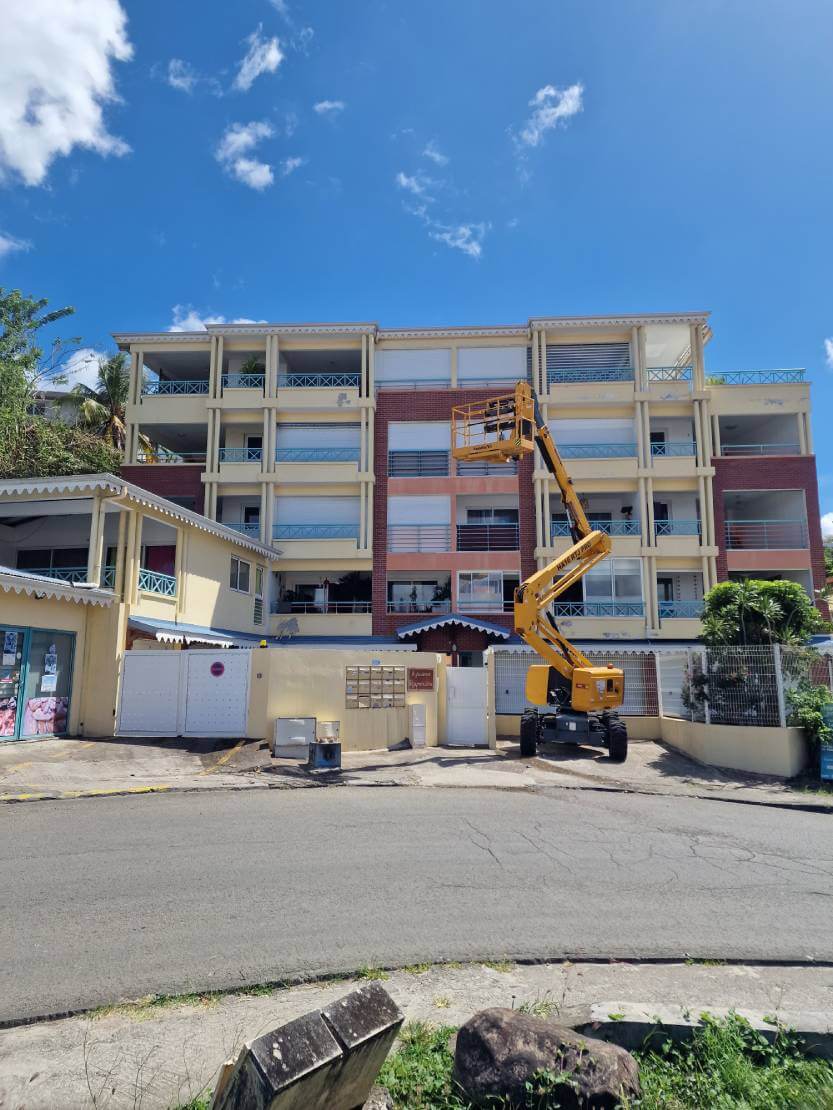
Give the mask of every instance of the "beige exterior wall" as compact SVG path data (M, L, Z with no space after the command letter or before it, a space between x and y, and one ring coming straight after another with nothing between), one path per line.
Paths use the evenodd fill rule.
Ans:
M803 731L797 728L728 726L694 723L664 716L660 721L663 741L703 764L742 771L791 778L805 769L809 761L809 750Z

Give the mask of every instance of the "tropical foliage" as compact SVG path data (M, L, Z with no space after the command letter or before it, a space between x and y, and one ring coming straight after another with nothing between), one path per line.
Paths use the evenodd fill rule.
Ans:
M112 447L123 453L126 439L125 410L129 392L129 368L127 355L122 351L99 362L96 384L94 388L78 383L68 396L77 409L80 426L92 431Z
M777 643L795 645L805 644L812 635L824 629L824 620L801 585L790 581L767 581L746 580L738 582L723 582L713 587L705 597L703 620L703 641L710 646L737 645L745 646Z

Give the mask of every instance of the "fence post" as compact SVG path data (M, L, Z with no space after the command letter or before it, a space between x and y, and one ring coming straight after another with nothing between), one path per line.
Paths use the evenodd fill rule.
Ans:
M775 672L775 678L779 717L781 728L786 727L786 712L782 665L781 646L778 644L774 644L772 649Z
M826 656L828 675L828 688L833 692L833 656L828 654Z
M658 714L659 718L663 718L662 678L661 674L660 653L656 650L653 655L656 675L656 682L657 698Z
M705 680L704 705L704 722L707 726L711 723L710 704L708 694L708 661L707 648L703 647L700 650L702 672Z

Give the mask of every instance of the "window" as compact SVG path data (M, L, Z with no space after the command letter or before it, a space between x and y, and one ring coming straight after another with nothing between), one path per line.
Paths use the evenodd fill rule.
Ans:
M467 523L472 524L490 525L509 524L518 524L518 508L499 507L495 508L467 508Z
M230 588L238 592L249 593L250 575L250 563L240 559L236 556L232 556L230 570Z
M621 601L642 602L641 568L639 559L608 559L592 568L584 578L584 596L587 601Z
M260 520L260 506L244 506L243 511L243 523L259 524Z
M381 667L347 666L346 671L346 709L363 709L405 707L406 703L405 667Z
M458 605L461 611L476 612L496 612L511 611L514 592L519 583L519 577L499 571L471 571L458 573Z

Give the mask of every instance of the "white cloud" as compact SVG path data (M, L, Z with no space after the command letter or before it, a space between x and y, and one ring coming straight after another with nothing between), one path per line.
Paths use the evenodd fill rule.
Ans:
M518 145L533 148L541 143L546 132L556 127L582 110L584 87L580 82L563 89L558 89L551 85L540 88L528 104L535 109L515 138Z
M271 166L250 156L256 145L264 139L272 137L274 133L272 125L265 121L253 121L247 124L236 123L229 126L223 135L215 153L216 158L229 174L242 183L256 190L261 190L274 183L274 174Z
M332 118L341 113L346 107L345 102L338 100L323 100L313 104L313 109L318 115Z
M452 226L446 226L432 221L429 226L429 237L437 241L442 242L451 248L459 250L471 258L478 259L482 256L483 241L488 230L488 225L484 223L475 223Z
M305 163L305 159L301 157L288 157L281 162L281 174L284 178L288 176Z
M171 58L168 64L167 77L167 83L173 88L191 94L200 79L198 74L187 61L177 58Z
M447 165L449 161L449 157L442 153L438 148L434 140L430 140L426 145L422 153L426 157L439 166L443 166Z
M178 304L173 307L173 323L166 329L170 332L204 331L210 325L267 323L264 319L259 321L248 318L236 318L228 321L224 315L202 315L191 305Z
M825 355L828 367L833 370L833 338L825 338L824 343Z
M126 14L118 0L86 0L69 4L64 0L21 0L3 4L2 33L2 63L0 67L0 177L17 175L29 186L41 185L55 156L68 155L77 145L103 155L123 156L130 148L123 140L109 133L102 114L105 103L117 100L111 62L129 60L133 51L127 35Z
M833 540L833 512L829 512L821 516L821 527L822 535L824 540Z
M289 7L287 0L270 0L270 2L275 9L285 20L290 21L291 19Z
M92 389L96 388L100 361L106 360L108 356L105 352L93 348L85 347L74 352L59 368L59 373L67 378L66 385L61 387L68 390L79 384L85 385Z
M276 72L284 57L277 37L266 39L261 37L262 26L259 26L246 40L250 47L240 64L238 72L232 86L240 91L248 91L256 79L263 74Z
M0 232L0 261L6 256L15 252L24 251L28 251L31 247L31 243L26 240L19 239L6 233Z
M429 199L426 194L426 190L432 183L429 179L421 175L408 175L401 171L395 175L395 181L398 187L419 197L423 197Z

